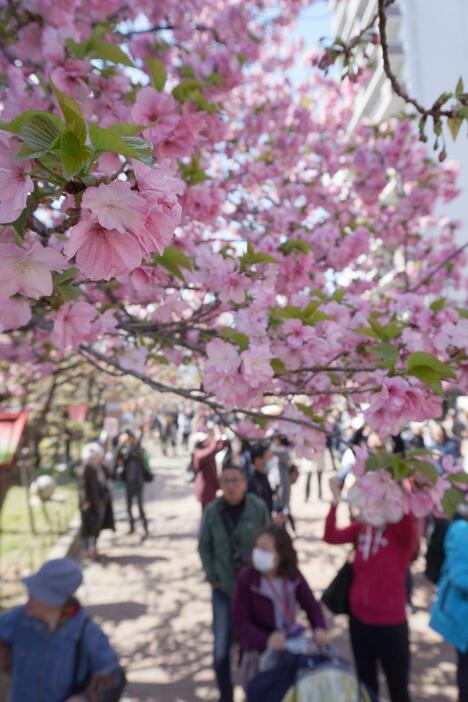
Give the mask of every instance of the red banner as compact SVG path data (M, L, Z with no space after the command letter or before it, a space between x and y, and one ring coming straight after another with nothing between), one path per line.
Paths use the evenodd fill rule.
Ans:
M76 405L69 405L67 408L68 417L71 422L84 422L86 418L88 410L88 404L78 404Z
M14 461L26 424L28 416L26 412L20 412L18 413L0 413L0 469L7 469L11 467Z

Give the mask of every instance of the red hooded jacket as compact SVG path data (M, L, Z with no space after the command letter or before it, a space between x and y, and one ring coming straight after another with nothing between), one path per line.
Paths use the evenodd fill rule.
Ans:
M383 530L357 520L342 530L336 526L336 506L332 506L326 520L324 541L331 544L353 543L355 547L353 577L350 593L350 613L363 623L371 625L394 625L402 623L406 620L406 606L407 602L406 579L409 566L418 548L418 541L415 520L411 514L405 516L399 523L386 526Z

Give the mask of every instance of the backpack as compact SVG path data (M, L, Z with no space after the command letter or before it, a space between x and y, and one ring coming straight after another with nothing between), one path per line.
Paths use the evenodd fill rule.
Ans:
M428 526L427 535L427 545L426 558L425 575L428 580L434 584L438 584L442 571L445 557L444 544L446 534L450 521L444 518L433 518Z

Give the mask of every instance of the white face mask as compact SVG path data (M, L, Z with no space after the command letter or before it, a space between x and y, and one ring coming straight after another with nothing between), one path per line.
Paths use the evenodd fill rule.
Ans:
M275 555L272 553L259 548L254 548L252 554L252 563L255 569L262 573L267 573L271 572L274 568L275 564Z

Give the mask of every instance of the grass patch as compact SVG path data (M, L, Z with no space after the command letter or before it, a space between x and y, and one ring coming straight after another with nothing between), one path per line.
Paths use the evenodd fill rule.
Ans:
M33 570L43 562L48 552L61 535L67 531L70 521L78 507L77 486L75 481L69 481L58 485L51 500L44 507L40 504L32 508L35 526L37 534L31 533L28 511L26 491L22 486L13 486L9 489L0 514L0 565L2 576L5 580L10 581L15 579L24 572Z

